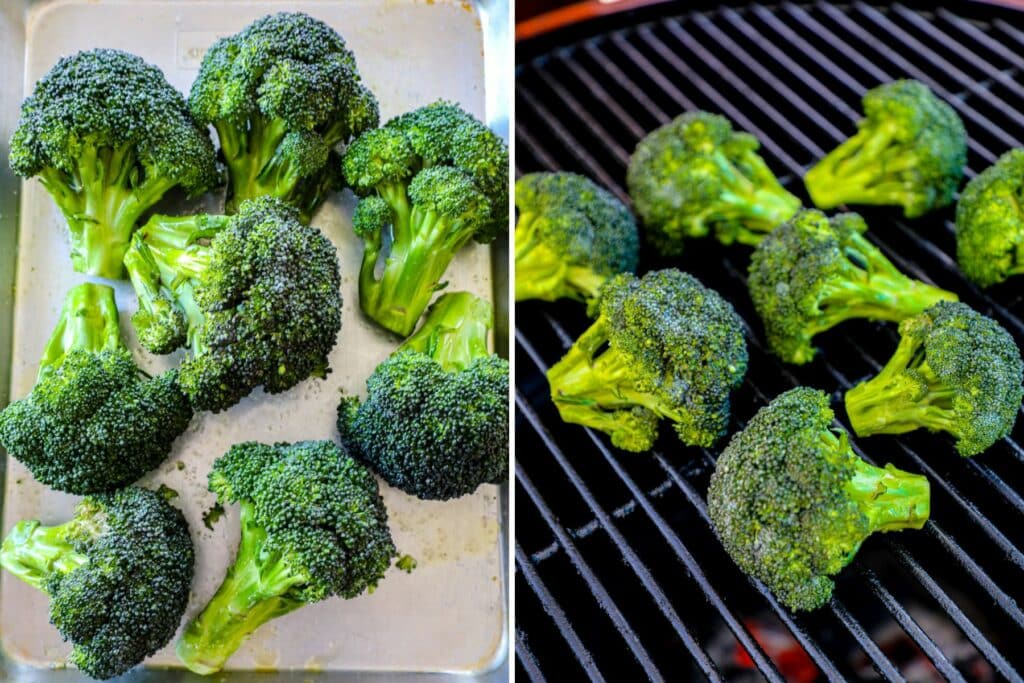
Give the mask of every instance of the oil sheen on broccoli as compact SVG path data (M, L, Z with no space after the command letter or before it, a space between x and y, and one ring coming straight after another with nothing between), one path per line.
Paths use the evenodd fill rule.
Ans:
M954 110L922 83L912 80L898 80L869 90L862 99L865 118L858 122L858 132L840 145L806 173L804 180L812 200L818 208L829 209L844 204L889 205L902 207L906 217L913 218L951 203L962 178L967 150L967 135L961 120Z
M742 323L730 304L691 276L674 269L648 272L641 278L622 273L608 281L591 307L597 318L547 374L553 400L563 420L607 432L614 446L636 452L650 450L656 438L660 419L671 421L679 438L687 445L710 446L724 434L730 410L729 395L743 381L748 359Z
M900 323L900 342L894 354L877 376L849 390L845 399L849 422L858 436L905 433L920 428L950 433L957 439L956 448L964 457L981 453L1012 431L1024 394L1024 369L1019 350L1012 336L996 322L961 303L941 302L922 313Z
M208 486L222 504L239 504L241 535L235 560L219 588L198 616L190 622L177 644L177 655L190 670L204 675L218 672L247 637L264 623L309 604L335 596L351 599L376 586L397 554L387 524L387 513L372 473L328 440L269 445L251 442L236 445L214 462Z
M139 309L132 319L142 345L154 353L167 353L185 344L189 352L180 368L179 382L196 410L220 411L232 406L260 385L270 394L285 391L308 377L323 377L328 371L328 357L341 326L340 271L335 247L318 229L301 223L296 208L270 196L243 202L235 216L153 216L137 233L125 261L139 300Z
M410 334L436 291L446 286L442 279L454 255L471 240L487 244L508 229L508 146L484 125L453 103L439 101L390 120L384 127L363 134L344 152L344 177L360 198L353 217L353 229L365 244L359 280L360 304L364 313L383 327L404 337ZM378 260L384 261L378 275Z
M756 309L762 319L771 350L786 362L802 364L812 360L816 352L812 344L813 337L846 320L859 318L873 320L898 321L917 314L942 300L956 301L955 294L905 276L872 244L864 237L867 227L860 215L848 213L827 217L818 210L804 210L772 232L754 251L749 269L748 287Z
M188 526L181 512L170 505L161 494L131 486L114 492L85 497L78 505L71 520L56 526L44 526L37 520L22 520L13 527L0 548L0 564L11 574L49 596L49 620L72 646L69 662L94 679L109 679L128 671L168 643L176 632L187 604L193 577L194 553Z
M729 121L721 116L699 111L684 114L647 135L638 145L629 163L627 182L629 192L652 244L665 256L681 254L686 239L705 237L712 232L722 244L738 243L753 245L777 225L791 217L801 206L800 201L784 189L758 153L759 141L748 133L734 131Z
M639 241L636 223L629 209L613 195L583 176L567 172L526 174L516 181L515 200L519 214L515 230L515 300L537 299L551 301L564 297L587 301L595 297L600 286L610 277L622 272L635 272L638 259Z
M397 349L393 355L378 366L367 381L367 400L345 397L339 407L338 426L343 442L354 456L371 467L391 485L420 498L444 500L472 493L483 483L499 483L507 478L509 451L508 418L509 363L487 351L488 332L492 325L491 304L467 292L445 293L430 307L420 328Z
M872 533L921 528L930 515L930 489L926 477L903 472L890 464L881 469L862 460L852 449L845 431L832 425L834 416L825 393L800 386L784 393L760 410L740 433L735 434L719 458L708 490L708 511L718 535L729 555L744 572L765 583L781 602L793 610L813 610L829 602L834 588L833 577L851 562L862 544Z
M120 337L114 292L109 286L86 283L69 290L57 325L44 349L36 384L28 396L9 405L0 414L0 446L29 469L37 481L57 490L78 494L105 492L129 484L159 465L170 453L174 440L186 429L194 413L180 387L177 369L151 379L144 377Z
M226 212L234 214L245 200L268 194L286 201L298 208L305 223L329 195L342 186L338 149L364 131L379 125L378 102L362 81L354 57L341 36L325 23L299 12L284 12L260 18L238 33L216 41L205 54L189 98L189 108L198 122L215 126L229 174Z
M957 261L965 276L984 288L1004 281L1009 277L1024 273L1024 149L1014 149L1001 156L996 163L968 182L961 195L956 208L956 227Z
M73 270L110 279L122 279L124 271L122 260L139 218L172 188L179 187L191 196L200 194L221 182L213 146L206 129L190 118L183 96L168 83L160 70L136 56L116 50L96 49L65 57L37 82L33 94L23 101L20 121L10 143L10 166L17 175L27 178L37 176L62 212L68 224Z

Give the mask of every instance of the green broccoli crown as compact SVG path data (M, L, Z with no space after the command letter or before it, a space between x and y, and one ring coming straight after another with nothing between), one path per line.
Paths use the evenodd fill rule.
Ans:
M754 245L775 226L791 217L801 206L799 199L784 190L758 153L759 143L753 135L733 130L729 121L721 116L699 111L685 113L647 135L638 145L630 161L627 176L629 193L646 228L651 243L664 255L676 255L682 252L684 239L704 237L714 230L716 238L724 244L739 243Z
M316 228L300 223L297 209L270 196L244 202L235 216L153 217L140 231L132 250L144 253L137 258L130 253L129 268L145 316L133 317L142 342L169 339L181 343L180 324L187 323L186 337L191 353L181 365L179 382L197 410L219 411L230 407L261 385L269 394L282 392L311 376L323 377L328 371L328 357L341 326L340 273L335 246ZM166 325L148 310L168 307ZM149 348L156 353L167 348L163 344Z
M103 285L83 284L69 291L59 322L44 352L38 381L28 396L12 403L0 413L0 443L14 457L27 467L38 481L57 490L78 494L106 491L128 485L156 467L170 453L174 440L186 429L193 412L178 383L178 373L175 369L152 379L145 379L120 339L113 289Z
M365 243L360 275L360 302L363 312L387 329L403 336L410 334L436 290L445 285L440 281L455 254L472 239L482 243L491 242L508 226L508 149L504 142L480 122L453 103L439 101L390 120L384 127L360 135L345 151L342 168L347 182L361 198L353 220L354 231ZM391 235L390 252L384 255L385 230ZM377 263L384 256L384 269L379 279L376 274Z
M806 173L805 183L812 199L819 208L828 209L847 203L902 206L906 216L911 218L950 204L962 177L967 153L967 135L962 122L954 110L922 83L912 80L898 80L867 91L863 99L865 118L858 123L858 132L840 145Z
M377 100L362 82L354 57L341 36L328 25L302 12L283 12L258 19L237 34L218 40L206 53L189 97L189 106L196 119L217 129L222 150L231 175L228 209L233 214L244 200L268 194L298 206L305 223L331 191L341 188L341 176L329 168L331 151L363 132L377 127L379 120Z
M508 362L487 352L487 336L492 324L491 304L466 292L444 294L430 308L420 329L391 356L377 367L367 381L368 398L362 402L353 397L344 398L339 406L338 429L353 455L377 471L389 484L424 499L450 499L471 493L484 483L498 483L507 477L509 453L508 425L509 371Z
M33 94L24 100L19 124L11 140L10 166L22 177L38 176L68 221L74 270L113 279L122 277L124 253L139 217L176 185L195 196L220 183L213 146L206 129L191 119L183 98L166 80L160 70L135 56L118 50L96 49L63 58L37 83Z
M843 430L832 427L833 413L823 392L799 386L782 394L757 413L740 433L734 435L718 460L708 491L708 510L717 533L728 553L743 571L764 582L786 606L794 610L812 610L828 602L833 592L835 575L852 560L864 540L874 532L923 527L931 508L927 478L903 472L890 465L880 469L862 460L853 451Z
M637 226L630 210L613 195L583 176L565 172L527 174L518 180L515 187L516 205L519 211L515 236L516 300L539 299L551 301L564 297L585 300L593 299L606 279L621 272L635 272L638 260L639 242Z
M818 210L804 210L767 236L754 251L749 269L748 287L755 306L764 324L769 345L778 356L790 363L805 364L815 356L812 337L848 319L858 318L898 321L921 312L940 300L957 300L954 294L906 277L864 236L867 227L860 215L849 213L827 217Z
M350 599L377 585L396 553L387 524L387 513L373 474L328 440L269 445L252 442L237 444L215 462L209 476L209 487L222 503L241 503L241 536L237 558L214 597L186 629L176 648L182 660L191 670L206 674L219 670L246 637L264 623L303 606L335 595Z
M979 454L1010 433L1024 397L1024 367L1018 347L1010 334L996 322L961 303L941 302L916 316L905 320L900 325L901 340L895 354L877 376L849 390L846 395L846 405L851 425L859 436L883 433L892 434L904 433L919 428L948 432L957 438L956 448L964 457Z
M73 646L70 662L92 678L108 679L128 671L168 643L177 629L188 602L193 575L194 553L188 527L183 515L156 492L130 486L114 492L87 497L78 505L73 519L59 526L45 527L35 520L18 522L4 541L0 553L0 564L12 574L50 596L50 621Z
M725 433L729 412L729 394L743 381L748 360L742 322L729 303L691 276L674 269L648 272L641 278L622 273L606 282L592 308L597 314L596 322L578 338L567 354L547 372L552 398L564 420L608 432L615 446L636 452L650 449L657 435L657 423L662 417L671 421L680 439L688 445L710 446Z
M982 172L968 183L961 194L956 210L957 260L963 273L976 284L986 287L1005 281L1010 276L1024 273L1024 157L1024 149L1013 149L1001 156L996 163Z

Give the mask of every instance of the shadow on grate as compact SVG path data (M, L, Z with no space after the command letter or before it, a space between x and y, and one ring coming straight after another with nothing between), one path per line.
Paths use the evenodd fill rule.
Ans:
M704 499L717 452L685 447L665 433L652 454L627 454L611 448L604 436L560 422L543 375L588 323L581 305L528 303L517 304L517 539L517 672L530 679L653 680L908 680L1022 680L1024 613L1018 604L1024 593L1024 419L1009 438L978 459L959 458L947 437L916 433L903 438L877 437L860 442L865 459L927 474L933 489L933 518L922 532L872 538L840 579L830 606L798 617L781 607L764 587L741 574L715 539ZM521 44L517 74L517 172L567 169L590 176L626 200L623 180L630 153L644 133L691 108L720 112L761 139L763 155L790 191L808 201L800 180L803 170L853 131L863 91L880 82L908 76L924 81L956 108L970 135L968 178L1024 139L1024 24L1018 14L967 3L937 10L859 2L757 5L689 13L669 3ZM879 369L896 345L894 327L857 321L820 336L821 356L806 367L785 366L767 353L744 285L749 249L693 242L682 257L671 262L644 252L642 269L680 266L729 298L749 327L750 371L735 397L731 433L776 394L800 384L838 393ZM965 302L1002 322L1024 347L1024 295L1014 282L983 292L965 280L955 266L951 208L908 223L888 210L865 210L872 240L906 273L957 292Z

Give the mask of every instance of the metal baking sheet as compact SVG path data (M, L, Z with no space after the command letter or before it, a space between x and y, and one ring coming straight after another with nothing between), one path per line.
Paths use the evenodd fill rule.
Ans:
M507 649L502 509L504 496L497 486L484 486L473 495L449 502L421 502L381 483L396 546L419 562L410 575L393 568L374 594L312 605L265 625L229 660L228 671L311 671L300 680L341 680L341 672L440 672L482 675L503 663ZM172 85L187 93L206 47L219 36L233 33L260 16L285 9L306 11L337 28L355 53L362 76L380 99L382 120L441 97L454 100L482 119L495 118L493 102L485 89L483 16L474 4L441 0L362 0L282 3L256 2L61 0L28 5L23 17L8 9L0 15L6 33L24 32L24 92L62 55L98 46L130 50L162 68ZM189 520L197 550L196 579L186 620L195 614L217 587L233 555L238 535L236 508L208 529L202 515L215 503L205 486L209 464L232 444L243 440L280 441L336 438L335 409L340 392L363 394L365 378L394 348L398 340L372 326L359 312L356 282L362 246L349 228L353 198L346 191L327 204L312 221L337 245L343 273L343 328L330 360L333 371L326 380L308 380L289 392L271 397L258 392L223 414L198 414L165 463L140 483L150 486L165 484L181 494L177 501ZM70 271L63 218L37 180L21 184L9 382L11 398L24 397L34 384L39 354L58 315L66 290L86 278ZM47 620L46 597L5 573L0 582L0 641L6 662L5 680L38 680L39 671L62 666L68 647ZM77 499L39 486L22 466L8 457L3 518L4 533L20 518L36 518L51 524L66 518ZM450 286L494 299L490 249L473 245L458 256L450 269ZM139 349L128 319L136 304L129 283L116 285L123 332L141 367L155 373L176 363L176 357L154 357ZM172 644L146 662L151 668L179 667ZM164 211L218 210L219 196L198 204L164 205ZM8 125L21 97L0 100ZM181 674L153 672L145 680L181 680ZM18 82L7 83L4 90L18 93Z

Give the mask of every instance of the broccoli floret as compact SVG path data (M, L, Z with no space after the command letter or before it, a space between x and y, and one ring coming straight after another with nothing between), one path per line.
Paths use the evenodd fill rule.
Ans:
M74 645L68 661L94 679L108 679L126 672L167 644L176 632L188 602L193 575L194 553L188 526L181 512L170 505L162 495L145 489L130 487L113 492L86 497L79 503L71 520L57 526L44 526L37 520L23 520L14 526L0 547L0 564L13 575L50 597L49 619L63 637Z
M220 411L230 407L261 385L269 394L285 391L308 377L324 377L329 370L327 357L335 343L341 324L340 273L335 246L316 228L300 223L297 209L270 196L244 202L235 216L153 216L136 234L126 260L141 306L133 320L142 344L154 352L166 353L185 343L190 352L181 365L179 382L196 410Z
M487 351L487 336L492 324L492 305L470 293L445 293L430 307L419 330L373 371L367 382L368 398L362 402L354 397L344 398L338 408L338 426L343 442L354 456L371 467L391 485L423 499L446 500L471 493L484 483L499 483L507 477L509 452L508 425L508 362Z
M597 320L579 337L564 357L547 372L551 396L563 420L607 432L616 447L637 452L649 450L655 441L659 419L671 420L680 439L688 445L710 446L724 434L729 414L729 394L744 380L748 358L741 320L727 301L691 276L674 269L648 272L642 279L625 273L608 280L591 306Z
M486 244L508 229L508 149L504 142L485 126L453 103L440 101L390 120L384 127L363 134L344 152L344 176L360 199L353 218L353 230L365 242L359 282L361 308L365 314L385 328L404 337L410 334L436 291L446 285L440 281L455 254L472 239ZM380 258L385 261L379 278L375 272Z
M372 473L328 440L294 443L269 445L251 442L236 445L215 461L209 476L209 487L222 504L239 503L241 534L236 559L219 588L200 614L188 624L177 645L178 657L190 670L204 675L219 671L248 635L267 622L301 607L335 596L351 599L376 586L397 553L387 525L387 512Z
M790 218L801 206L801 202L783 188L758 153L759 141L748 133L734 131L729 121L723 117L705 112L688 112L652 132L640 141L630 161L627 176L628 191L645 226L648 239L665 256L681 254L686 239L706 237L713 229L716 239L727 245L736 242L753 245L778 224Z
M537 299L552 301L564 297L588 301L595 297L600 286L610 277L622 272L635 272L638 259L639 241L637 227L630 210L610 193L583 176L565 172L528 174L519 179L515 186L515 199L519 214L515 230L515 300Z
M834 587L833 577L851 562L861 545L872 533L922 527L930 515L930 490L926 477L903 472L890 464L879 469L854 454L844 430L831 426L834 416L825 393L802 386L783 393L756 414L742 431L734 435L719 459L708 490L708 511L717 533L727 552L743 571L764 582L783 604L794 610L814 610L830 600Z
M817 207L827 209L843 204L888 205L902 206L906 217L913 218L951 203L963 174L967 150L967 137L962 121L951 107L932 93L926 85L913 80L898 80L869 90L863 97L864 119L858 122L858 132L835 149L805 174L804 180L812 200Z
M980 286L986 287L1005 281L1008 277L1024 273L1024 180L1024 149L1014 149L1001 156L994 165L985 170L968 183L961 194L956 210L957 260L965 276Z
M295 205L306 223L330 193L343 187L337 148L379 123L378 101L362 82L354 57L341 36L326 24L301 12L284 12L260 18L237 34L220 39L206 52L189 97L189 108L198 121L215 126L230 176L226 212L235 214L245 200L265 195L274 196Z
M802 364L812 360L816 352L811 342L814 336L848 319L860 318L874 320L897 321L915 315L942 300L957 301L955 294L904 276L864 235L868 227L860 216L852 213L838 214L830 218L816 210L804 210L772 232L754 251L749 269L748 287L756 309L763 321L771 349L786 362Z
M0 446L29 469L37 481L57 490L78 494L108 491L127 485L158 466L170 452L175 439L187 428L193 412L179 385L178 370L171 370L153 379L145 378L120 338L114 292L109 286L85 283L74 288L67 294L59 322L43 351L37 383L27 397L9 404L0 414Z
M208 130L190 118L183 96L168 83L160 70L134 55L110 49L96 49L63 58L37 83L33 94L22 103L21 119L10 143L10 166L21 177L37 176L65 216L69 230L73 270L114 280L124 277L123 258L139 218L171 189L178 187L195 196L218 184L221 180Z
M941 302L900 324L900 342L893 356L876 376L848 390L845 400L850 423L858 437L876 434L900 434L920 428L951 433L957 439L956 448L964 457L979 454L1010 433L1024 397L1024 368L1018 347L1010 334L996 322L961 303Z

